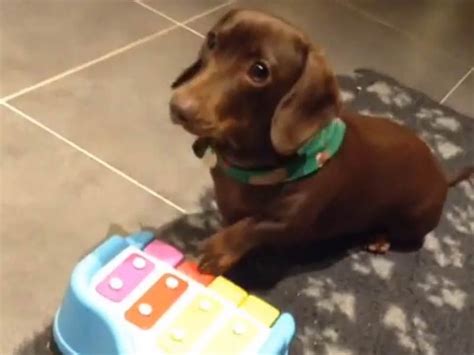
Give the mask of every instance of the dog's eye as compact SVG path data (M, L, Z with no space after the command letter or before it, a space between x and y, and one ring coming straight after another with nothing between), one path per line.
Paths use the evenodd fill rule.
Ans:
M211 50L215 48L217 43L217 41L216 34L214 32L210 32L207 36L207 47Z
M249 69L248 74L250 78L254 81L258 83L262 83L269 77L270 73L269 69L267 65L261 61L256 61Z

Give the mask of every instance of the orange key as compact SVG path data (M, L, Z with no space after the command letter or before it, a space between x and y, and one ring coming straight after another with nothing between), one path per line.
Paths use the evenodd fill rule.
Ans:
M164 313L168 310L187 288L188 286L187 282L172 274L167 273L163 275L144 295L129 308L125 314L126 319L142 329L150 329Z
M206 286L210 284L215 278L215 275L201 273L198 269L198 264L190 261L185 261L178 265L177 270L181 271L182 272L194 280Z

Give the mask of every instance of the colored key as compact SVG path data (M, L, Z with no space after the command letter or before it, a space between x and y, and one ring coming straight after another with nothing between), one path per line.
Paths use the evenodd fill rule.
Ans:
M215 278L215 275L201 273L198 269L198 265L196 263L189 261L185 261L178 265L177 269L185 274L194 280L206 286L210 284Z
M174 267L184 258L183 254L178 250L172 246L163 242L158 240L154 240L149 244L145 247L144 251L149 254L166 263Z
M277 309L261 299L253 295L249 295L242 303L239 308L244 311L251 315L257 319L263 324L268 327L271 327L274 322L278 317L280 313Z
M164 313L168 311L168 310L187 288L188 286L187 282L175 275L167 273L162 276L151 288L147 290L145 294L137 300L131 308L126 311L125 316L126 319L140 328L145 329L151 328Z
M121 302L131 291L137 287L139 283L145 279L153 270L155 266L152 262L141 255L137 253L132 253L114 270L101 282L96 287L97 292L108 299L115 302Z
M247 292L240 287L236 285L229 280L221 276L216 278L209 284L208 289L209 289L219 294L219 295L235 305L239 305L243 301L247 295Z
M213 336L202 352L202 354L224 354L228 355L233 354L245 354L247 349L257 340L260 333L258 327L240 314L236 314Z
M179 354L186 353L191 350L198 340L202 337L217 318L222 311L223 307L222 303L215 298L205 293L200 293L190 303L167 328L158 338L158 343L159 347L169 353Z

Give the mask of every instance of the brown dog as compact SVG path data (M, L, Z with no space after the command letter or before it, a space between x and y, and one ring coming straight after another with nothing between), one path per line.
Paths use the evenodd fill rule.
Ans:
M183 72L172 85L175 90L170 105L172 119L199 138L194 147L202 152L209 144L221 162L211 170L218 204L227 226L204 243L201 268L207 272L224 273L252 249L266 245L284 246L290 244L367 233L375 243L371 250L384 252L390 243L421 247L425 235L437 226L449 187L470 176L474 169L467 168L451 180L447 179L427 146L409 130L386 119L369 117L342 112L336 79L319 50L299 31L284 21L256 11L234 10L223 17L209 33L196 62ZM286 180L280 166L290 166L298 157L298 150L338 117L345 125L345 135L337 154L316 172L291 181ZM277 171L267 182L258 180L255 184L240 182L225 172L228 167ZM318 164L323 165L330 155L318 154Z

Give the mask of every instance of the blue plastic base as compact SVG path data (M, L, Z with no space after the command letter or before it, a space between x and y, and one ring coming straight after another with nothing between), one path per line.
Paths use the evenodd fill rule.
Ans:
M59 350L64 354L130 354L134 353L133 343L125 330L115 324L112 316L108 314L98 305L94 301L90 294L90 287L93 276L106 264L127 247L132 246L142 249L154 239L153 233L141 232L125 238L113 235L77 264L72 274L70 283L61 306L56 314L53 326L53 336ZM282 314L272 328L269 337L259 353L267 355L287 354L289 342L290 344L295 332L295 323L293 317L289 314Z

